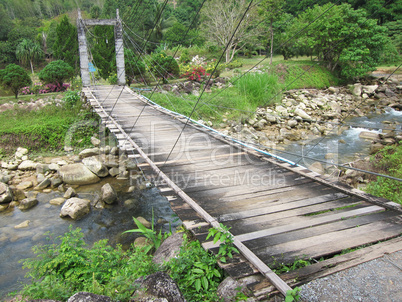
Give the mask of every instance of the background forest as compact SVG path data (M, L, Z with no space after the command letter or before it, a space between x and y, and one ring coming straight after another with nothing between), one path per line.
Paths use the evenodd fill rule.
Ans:
M140 54L157 53L171 49L178 45L190 49L183 52L183 47L179 52L182 61L189 60L188 53L219 57L246 9L249 10L226 52L226 63L232 62L239 54L244 56L261 55L282 55L285 60L298 56L312 56L325 63L329 71L338 71L340 76L346 79L363 75L378 65L400 62L402 22L401 18L402 0L345 0L341 1L317 0L269 0L257 1L249 7L250 1L182 0L165 1L151 0L130 0L126 1L112 0L0 0L0 68L12 63L21 64L32 72L42 69L49 61L61 59L71 65L78 76L79 63L76 24L78 7L82 10L83 18L114 18L118 7L124 25L126 41L130 41L128 61L142 61L135 58ZM97 65L101 77L105 79L111 77L115 69L113 39L113 28L95 27L88 30L87 36L91 49L93 60ZM332 11L324 18L319 18L329 10ZM139 66L133 69L141 71L144 67Z

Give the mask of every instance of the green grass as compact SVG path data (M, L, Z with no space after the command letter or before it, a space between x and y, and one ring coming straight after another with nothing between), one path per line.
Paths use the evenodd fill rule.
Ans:
M37 110L28 110L15 107L16 108L0 113L0 148L4 154L11 154L17 147L22 146L26 147L31 151L49 151L62 149L65 143L66 133L73 132L70 140L72 146L84 146L89 145L91 135L96 131L96 118L91 115L91 112L83 107L81 101L73 106L63 106L49 105Z

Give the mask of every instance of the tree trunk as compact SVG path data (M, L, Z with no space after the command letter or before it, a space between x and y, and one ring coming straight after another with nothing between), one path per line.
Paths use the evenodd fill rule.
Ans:
M270 24L271 40L270 56L270 65L272 65L273 57L273 40L274 36L273 29L273 20L272 18Z
M33 62L34 61L30 60L30 63L32 74L34 74L33 66Z

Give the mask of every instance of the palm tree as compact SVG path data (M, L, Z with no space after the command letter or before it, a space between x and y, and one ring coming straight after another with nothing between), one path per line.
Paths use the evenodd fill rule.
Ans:
M43 53L42 49L38 43L28 39L23 39L18 45L16 51L16 56L19 61L23 64L27 64L27 62L29 62L31 67L32 74L34 73L33 64L33 62L41 57L42 57Z

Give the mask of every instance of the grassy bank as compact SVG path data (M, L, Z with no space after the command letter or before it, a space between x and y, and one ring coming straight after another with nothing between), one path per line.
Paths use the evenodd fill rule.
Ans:
M34 110L26 109L15 104L14 108L0 113L0 156L4 156L12 154L18 147L23 146L34 152L49 152L56 153L63 149L64 145L68 143L74 146L84 146L89 145L91 137L97 128L97 118L91 112L79 99L78 93L69 92L56 95L62 96L62 100L56 103L54 95L43 95L34 97L33 100L41 98L50 98L53 104ZM30 101L31 97L24 97L19 99L19 102ZM6 102L13 101L13 99L2 98L1 101Z
M312 61L305 60L284 61L277 56L271 66L268 59L261 62L263 56L249 59L241 59L242 67L237 69L224 71L221 76L230 77L231 87L224 89L214 89L210 92L204 93L200 99L198 96L183 94L178 96L173 93L144 93L144 95L153 101L171 110L178 112L187 116L191 114L195 104L198 103L192 118L212 122L214 126L218 126L223 120L235 120L240 121L252 115L258 107L266 106L274 103L280 101L283 92L290 89L307 88L313 88L322 89L331 86L335 86L339 84L339 79L325 68ZM244 73L257 64L257 72Z

